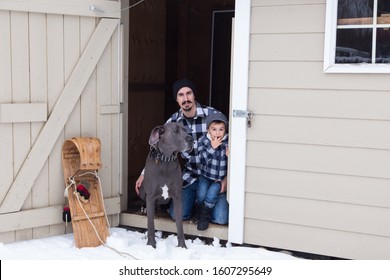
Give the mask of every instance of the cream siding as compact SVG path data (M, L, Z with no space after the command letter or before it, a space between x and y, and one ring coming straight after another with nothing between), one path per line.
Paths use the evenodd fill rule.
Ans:
M0 242L8 242L60 234L71 231L62 221L62 208L65 203L64 190L65 186L61 163L61 152L64 141L69 138L91 136L100 138L102 143L102 158L103 168L99 172L104 192L106 209L112 225L119 224L120 202L119 192L122 186L121 167L121 136L122 126L120 107L122 99L122 80L121 43L119 23L120 11L120 1L93 1L96 6L111 12L105 14L114 18L100 19L102 15L89 10L89 1L51 1L0 1L0 155Z
M326 1L271 1L252 1L251 18L248 110L254 113L252 127L247 130L247 153L244 242L344 258L361 259L390 259L390 187L390 131L389 112L390 90L388 74L323 74L323 61Z

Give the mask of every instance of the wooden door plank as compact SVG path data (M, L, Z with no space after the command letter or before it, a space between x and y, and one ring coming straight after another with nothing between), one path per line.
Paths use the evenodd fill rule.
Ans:
M65 80L68 80L82 52L80 48L80 17L71 15L64 15L64 45L65 49L64 58L64 68ZM79 99L73 108L64 129L64 133L65 139L80 135L80 122L81 118L80 99Z
M9 213L0 215L0 233L11 232L17 230L23 230L28 229L48 226L52 225L61 224L63 232L64 225L62 218L63 206L62 204L50 206L33 209L24 210L16 213ZM120 201L120 197L113 197L104 199L105 208L107 216L118 214L118 212ZM0 240L4 241L4 238Z
M115 94L112 92L111 83L107 83L107 80L102 78L103 77L109 77L108 80L112 80L111 73L112 73L110 68L112 60L112 54L111 50L112 46L112 41L107 46L98 64L96 69L97 73L97 103L98 107L107 104L111 104L111 96ZM112 148L111 115L105 115L97 114L97 123L99 128L97 132L97 136L101 142L101 146L111 150ZM102 185L107 186L111 186L112 170L111 154L102 153L101 158L102 162L105 163L105 168L102 168L99 172L102 182L101 180ZM111 190L107 187L103 189L103 196L106 197L111 196Z
M97 120L96 122L98 111L97 113L96 88L97 79L96 74L96 68L90 78L85 88L80 100L80 107L81 119L80 128L82 137L95 136L97 135ZM96 27L97 20L95 18L83 17L80 20L80 47L82 51L87 44L90 37Z
M0 103L9 103L12 101L11 64L11 34L10 12L0 11L0 32L1 36L0 45L0 66ZM1 180L0 185L0 202L3 200L13 180L13 161L12 159L13 153L12 149L13 143L12 124L0 123L0 153L1 157L0 164L0 176Z
M3 123L29 122L43 122L47 120L47 103L4 103L0 105L0 122ZM46 91L41 91L44 92Z
M45 107L40 110L45 120L38 122L31 123L31 141L34 142L39 135L42 128L47 120L47 40L47 18L45 14L37 13L33 13L29 15L29 26L30 74L30 94L31 102L36 103L44 103ZM55 186L49 185L49 163L46 161L37 178L35 186L31 191L31 208L35 209L49 206L50 204L49 198L50 188ZM32 228L32 234L34 239L49 235L49 227L41 227L37 228Z
M73 15L81 16L102 17L120 18L121 12L121 2L119 1L96 0L92 1L86 0L19 0L2 0L0 3L0 10L18 11L27 12L46 13L50 14ZM98 9L94 11L92 7L93 6Z
M41 133L37 138L9 191L4 199L0 209L0 213L14 212L20 210L28 194L35 182L39 173L51 151L56 141L81 94L91 74L94 70L105 48L118 24L118 20L114 19L107 19L103 18L99 23L97 27L62 91L60 96L48 120L43 128Z
M29 43L29 17L27 13L19 12L10 12L11 18L10 17L11 28L11 71L12 93L12 102L17 103L31 102L30 94ZM13 178L14 180L31 148L32 143L31 134L31 127L30 123L15 123L12 125L13 145ZM32 239L32 229L27 229L15 232L15 240ZM27 209L32 208L32 200L31 193L26 193L26 196L20 209ZM8 193L12 186L11 184L8 189Z
M64 20L62 15L47 15L47 44L48 92L48 112L52 112L52 111L65 84L64 63ZM58 174L62 174L61 159L62 144L64 141L63 131L62 130L54 146L48 159L50 170L57 170ZM63 189L58 187L51 187L50 194L50 201L51 205L58 205L64 202ZM62 186L64 181L62 176L49 176L49 186ZM61 227L61 230L63 234L63 227Z

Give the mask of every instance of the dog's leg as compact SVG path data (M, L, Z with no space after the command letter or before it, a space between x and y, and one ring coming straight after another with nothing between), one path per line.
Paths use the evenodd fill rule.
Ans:
M174 213L177 231L178 247L186 248L187 249L185 242L183 227L182 210L182 204L181 199L180 199L176 197L174 199L173 197L174 209ZM181 196L181 192L179 195Z
M155 207L155 203L153 200L147 199L146 203L147 215L147 220L148 236L147 245L151 245L154 248L156 248L155 231L154 221Z

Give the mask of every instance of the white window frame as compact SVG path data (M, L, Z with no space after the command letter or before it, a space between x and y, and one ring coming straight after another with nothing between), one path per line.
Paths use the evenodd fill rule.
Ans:
M328 0L326 6L326 17L325 34L324 57L324 64L323 71L326 73L390 73L390 64L366 64L362 63L352 64L336 64L335 61L336 38L337 26L337 12L338 0ZM375 20L376 17L376 13L373 15Z

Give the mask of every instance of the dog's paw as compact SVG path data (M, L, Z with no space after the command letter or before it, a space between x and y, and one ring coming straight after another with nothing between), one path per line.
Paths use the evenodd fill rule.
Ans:
M148 245L152 246L155 250L156 248L156 241L152 239L148 239L147 244Z
M139 214L146 215L147 214L147 210L146 207L144 207L142 206L139 211L141 213Z
M183 241L179 241L178 244L178 246L176 246L182 248L187 249L186 245L184 241L183 239Z

